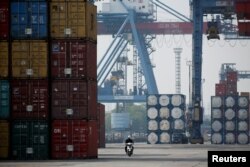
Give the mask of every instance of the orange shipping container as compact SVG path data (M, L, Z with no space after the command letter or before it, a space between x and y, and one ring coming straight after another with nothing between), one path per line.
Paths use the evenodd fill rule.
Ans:
M8 149L9 151L9 124L8 122L4 120L0 120L0 130L1 128L0 135L0 159L3 158L8 158L8 153L9 155Z
M96 6L90 3L83 0L67 1L53 0L50 4L50 24L51 22L50 33L52 38L88 38L94 40L98 39L97 38L97 29L96 10L97 12Z
M14 41L12 44L12 77L21 78L28 78L26 77L35 78L46 78L47 76L47 70L48 64L47 62L48 46L47 42L43 41L34 41L30 40L32 41Z
M2 41L0 43L0 68L1 73L0 71L0 77L8 77L8 56L9 58L8 54L9 56L8 46L8 42Z

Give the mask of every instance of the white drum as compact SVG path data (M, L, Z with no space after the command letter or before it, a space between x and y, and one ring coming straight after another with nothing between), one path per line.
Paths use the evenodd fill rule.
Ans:
M161 133L160 138L160 142L163 143L170 143L170 138L171 140L170 135L170 134L166 132L162 132L164 133Z
M177 107L173 108L171 112L171 116L175 119L177 119L181 118L184 114L182 109Z
M149 95L147 99L147 104L149 105L153 105L151 106L157 105L157 97L154 95Z
M156 133L152 132L148 135L148 142L151 144L156 144L158 141L158 135L157 137Z
M161 107L159 111L160 118L163 119L168 119L170 115L170 111L169 108L165 107Z
M158 117L158 112L156 108L155 107L151 107L149 108L148 108L147 112L148 118L152 119L156 119L157 115Z
M218 108L222 107L222 98L218 96L213 96L211 100L212 102L211 101L212 105L212 108Z
M215 132L219 132L222 128L222 123L219 121L217 120L212 123L212 128Z
M174 107L175 106L180 106L183 102L184 104L184 100L182 96L180 95L173 95L171 99L171 101Z
M161 106L165 106L169 105L169 100L170 102L169 96L165 95L161 95L159 98L159 103Z
M151 120L149 121L148 122L148 130L153 130L151 131L158 130L158 124L156 120Z
M235 118L235 111L230 108L226 110L225 113L225 118L228 120L233 120L231 119Z
M164 120L160 121L160 130L170 130L170 122L167 120Z

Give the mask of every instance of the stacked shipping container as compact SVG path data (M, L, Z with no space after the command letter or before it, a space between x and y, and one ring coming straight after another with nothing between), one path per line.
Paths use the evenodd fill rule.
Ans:
M9 128L10 110L10 98L9 77L9 57L10 59L9 50L9 10L9 1L7 0L5 1L0 1L0 54L0 105L0 130L1 128L0 135L0 159L7 159L9 156L9 147L10 145L9 140L10 132Z
M83 0L66 1L56 0L52 0L50 3L50 35L51 39L50 48L50 74L52 81L51 89L52 133L52 158L59 159L95 158L97 157L97 128L97 93L96 70L96 60L97 56L96 49L96 41L97 37L96 28L96 7L90 3Z
M175 133L185 133L185 97L186 96L177 94L175 95L149 95L147 98L147 107L148 129L148 143L151 144L158 144L171 143L172 141L172 134Z
M11 57L10 61L11 67L10 69L11 73L11 117L12 121L11 126L12 135L11 142L11 158L16 159L49 159L49 104L48 97L49 93L48 76L48 28L48 3L44 0L25 1L19 0L12 0L10 4L11 11L10 15L11 21L10 35L11 41Z
M236 0L235 3L235 10L237 14L238 25L239 33L240 36L250 36L250 21L249 23L250 19L250 1L248 0Z
M104 105L100 103L98 103L97 108L97 112L98 128L98 144L99 148L105 148L105 105Z
M83 0L75 0L71 1L63 0L34 0L30 1L18 0L14 0L10 1L6 0L0 2L0 86L0 126L3 131L1 131L0 148L0 159L9 157L12 159L49 159L49 144L56 145L51 150L52 158L97 158L97 129L102 126L97 124L96 59L97 55L96 50L96 42L97 38L96 29L96 7L90 3ZM86 136L86 141L81 149L77 151L79 145L74 145L75 141L82 142L83 136L78 137L78 132L83 129L87 130L82 134ZM60 146L60 142L64 141L65 132L68 136L67 140L72 142L65 145ZM63 130L62 139L57 137L59 128ZM64 131L65 126L69 131ZM52 129L50 126L52 122Z

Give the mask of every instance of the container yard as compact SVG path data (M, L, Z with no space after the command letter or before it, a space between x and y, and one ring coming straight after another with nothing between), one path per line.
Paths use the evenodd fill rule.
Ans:
M237 160L232 166L249 167L250 125L250 71L249 67L250 27L250 0L187 0L183 2L158 0L40 0L1 0L0 5L0 167L47 166L100 166L104 167L135 166L207 167L224 166L226 161L218 163L215 156L226 158L234 157L243 158L242 162ZM226 165L232 165L231 160Z

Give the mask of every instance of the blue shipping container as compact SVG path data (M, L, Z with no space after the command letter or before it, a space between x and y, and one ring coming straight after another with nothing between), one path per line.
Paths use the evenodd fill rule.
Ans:
M14 39L42 39L47 38L48 31L47 30L48 25L48 21L47 15L48 17L47 10L47 2L35 1L20 2L16 1L18 2L11 2L11 37Z
M10 96L9 89L9 82L5 80L0 80L0 119L7 119L9 116L9 94Z

